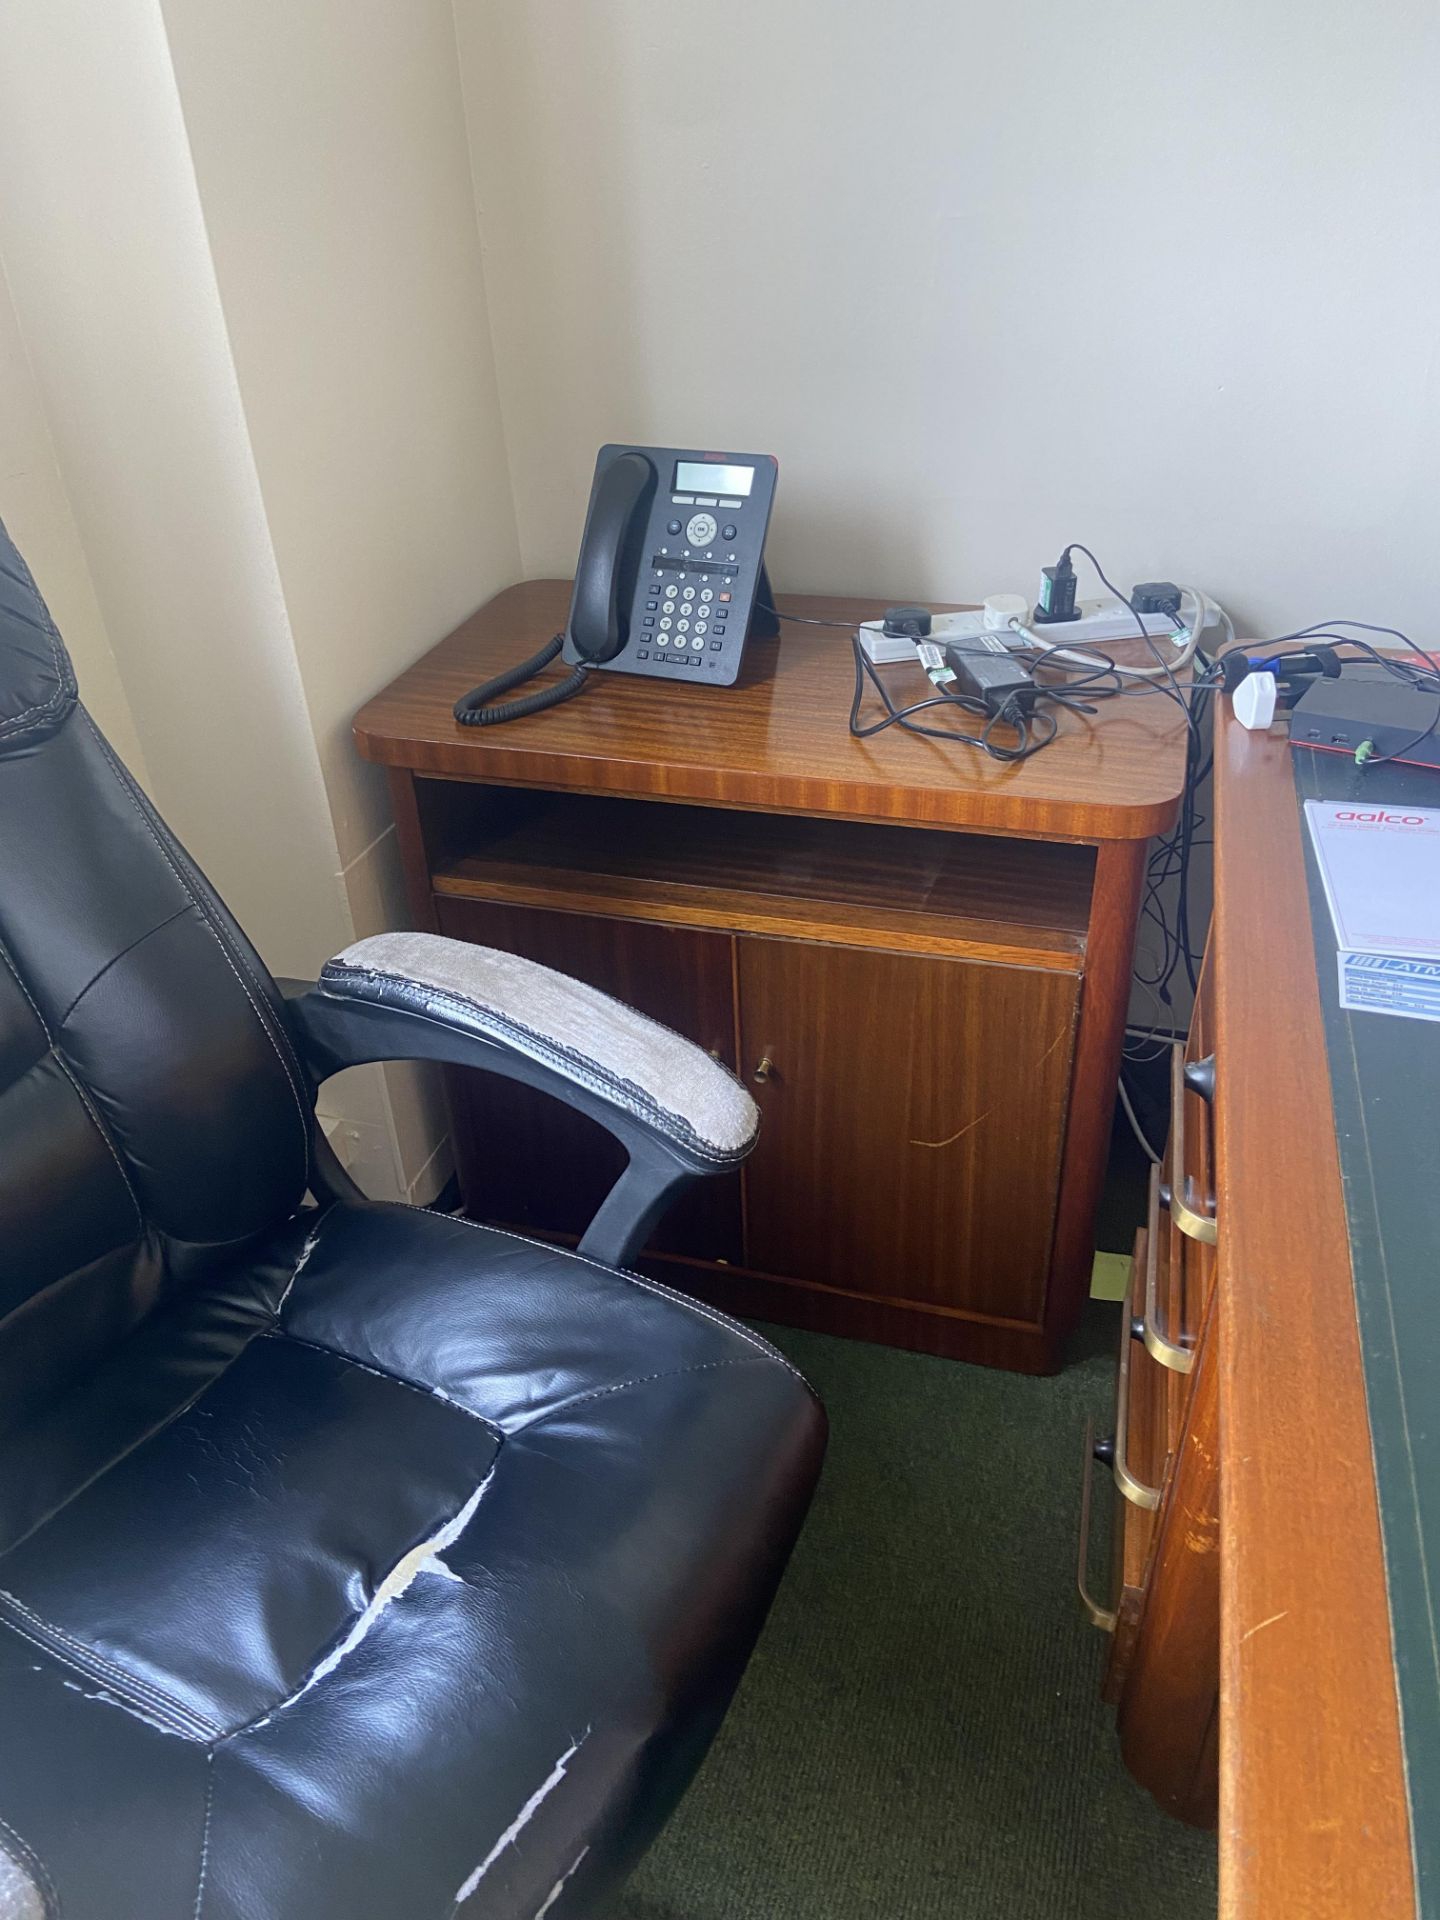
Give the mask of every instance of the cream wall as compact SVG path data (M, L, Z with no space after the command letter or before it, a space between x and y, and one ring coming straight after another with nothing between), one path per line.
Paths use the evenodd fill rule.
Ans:
M0 273L0 518L34 573L42 578L53 617L66 636L89 710L139 780L149 784L143 753L59 467L47 418L24 345L7 282Z
M521 566L499 412L452 17L446 0L162 0L163 13L262 499L326 794L351 923L359 936L408 921L388 800L380 771L359 761L350 733L355 709L482 601L517 577ZM405 1192L434 1188L445 1175L443 1109L433 1075L392 1067L361 1071L326 1089L363 1184L380 1189L391 1134Z
M1087 541L1122 581L1165 575L1208 584L1255 630L1329 612L1427 625L1440 465L1435 346L1440 299L1440 121L1434 112L1440 13L1429 0L1357 8L1350 0L1099 0L1080 10L1045 0L732 1L720 8L658 0L533 0L523 6L456 0L511 469L527 573L566 572L573 561L594 448L610 439L755 447L781 460L772 550L778 588L832 587L919 598L1025 588L1068 538Z
M0 252L100 607L139 735L155 799L277 970L299 972L323 957L345 923L324 799L281 588L271 550L162 25L152 0L9 0L0 93ZM55 590L49 568L35 567L42 592Z
M343 860L349 862L390 825L381 773L358 760L349 734L355 708L519 571L519 551L500 422L450 0L163 0L163 10L260 485Z
M191 0L11 0L0 92L0 249L9 269L39 417L74 509L74 553L35 554L41 587L60 601L69 571L94 576L98 634L109 634L118 671L105 687L93 657L80 659L87 697L100 690L120 716L122 682L156 798L278 972L310 973L350 938L405 919L383 783L354 755L348 724L361 701L518 571L451 17L445 0L305 0L227 7ZM365 1068L328 1084L321 1104L361 1182L378 1195L429 1199L447 1172L441 1112L430 1083L412 1070ZM27 462L0 508L43 528L43 494ZM0 327L0 407L24 384L11 378Z

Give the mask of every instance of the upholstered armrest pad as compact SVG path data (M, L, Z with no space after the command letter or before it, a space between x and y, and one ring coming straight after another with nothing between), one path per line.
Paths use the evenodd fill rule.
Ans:
M516 955L424 933L389 933L358 941L326 964L317 986L324 996L347 995L420 1014L510 1049L572 1080L704 1161L723 1166L742 1159L753 1143L760 1123L756 1105L734 1076L693 1043L625 1005L572 978Z

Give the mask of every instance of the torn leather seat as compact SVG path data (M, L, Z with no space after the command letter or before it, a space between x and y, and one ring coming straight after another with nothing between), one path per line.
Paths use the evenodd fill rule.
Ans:
M0 536L0 1920L407 1920L584 1915L599 1910L678 1799L724 1713L802 1520L823 1450L823 1415L785 1360L751 1332L653 1282L619 1270L679 1183L744 1155L756 1125L747 1095L696 1048L589 990L519 960L403 935L358 944L288 1002L78 705L68 660L20 558ZM576 1254L446 1216L364 1202L325 1154L312 1121L316 1082L345 1063L399 1056L454 1060L541 1085L612 1127L630 1165Z

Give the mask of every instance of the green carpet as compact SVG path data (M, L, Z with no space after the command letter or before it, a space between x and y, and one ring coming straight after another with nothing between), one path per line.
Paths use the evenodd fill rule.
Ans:
M718 1742L674 1819L607 1920L1147 1920L1214 1920L1215 1842L1165 1817L1122 1769L1110 1711L1097 1698L1105 1638L1082 1619L1073 1586L1081 1427L1089 1411L1102 1420L1113 1393L1114 1308L1092 1305L1072 1364L1059 1378L1034 1380L828 1337L766 1327L827 1401L833 1434L817 1502L758 1650Z

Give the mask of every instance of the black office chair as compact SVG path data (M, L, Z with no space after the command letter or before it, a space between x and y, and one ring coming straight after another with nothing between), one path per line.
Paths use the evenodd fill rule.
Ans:
M414 934L365 940L284 997L83 710L66 653L23 562L0 529L0 1920L557 1920L598 1911L665 1819L716 1732L803 1519L823 1451L824 1415L788 1362L750 1331L651 1281L620 1271L678 1183L738 1161L753 1143L757 1114L741 1086L691 1044L587 988L516 958ZM476 1064L544 1088L604 1122L631 1150L628 1168L575 1254L442 1214L364 1202L325 1150L311 1111L316 1083L341 1065L403 1056Z

